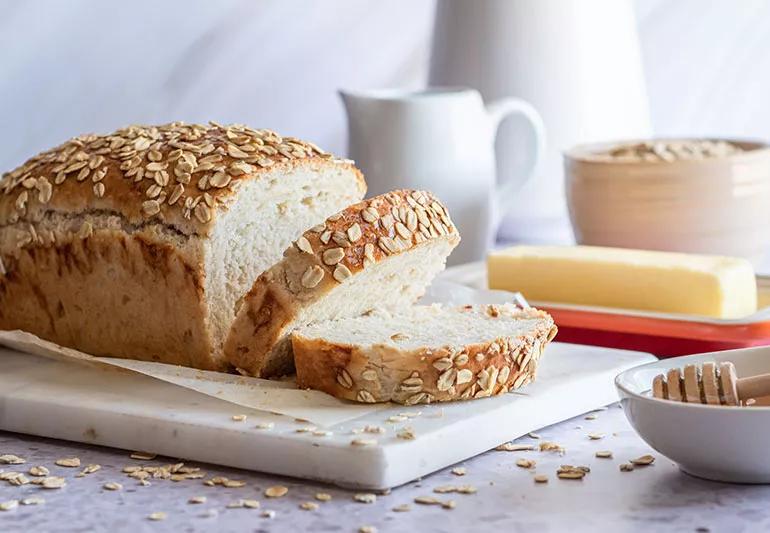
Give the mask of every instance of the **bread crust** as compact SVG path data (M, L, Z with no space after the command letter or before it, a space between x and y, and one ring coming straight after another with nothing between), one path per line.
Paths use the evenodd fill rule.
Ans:
M98 356L117 356L182 365L211 370L227 369L226 361L212 357L211 339L206 328L207 309L204 304L204 274L200 258L191 250L181 250L147 232L130 235L115 229L101 229L84 238L61 241L58 245L25 247L15 256L6 259L6 275L0 277L0 329L20 329L56 343Z
M236 196L244 181L259 179L267 173L276 170L289 171L298 164L335 165L355 173L361 190L366 190L363 176L351 161L336 159L313 144L266 130L256 130L240 125L223 126L213 123L207 125L172 123L160 126L130 126L107 135L83 135L32 158L19 167L2 175L0 186L0 227L20 223L35 223L50 212L77 213L96 210L117 214L133 225L145 224L149 221L163 223L186 235L208 236L218 216Z
M461 346L422 347L405 351L392 344L362 346L304 337L301 332L294 332L291 337L299 387L319 390L341 399L367 403L390 401L407 405L472 399L499 395L524 386L535 379L539 361L546 346L556 335L557 329L549 314L535 309L512 311L502 306L490 305L483 310L493 317L540 319L536 327L532 330L520 335L491 339L487 342ZM466 306L468 310L478 309L483 306Z
M267 179L302 168L321 170L333 167L353 174L362 194L366 187L361 174L349 161L336 159L309 143L242 126L170 124L162 126L132 126L107 135L84 135L34 157L0 179L0 329L22 329L59 344L95 355L124 357L182 365L211 370L230 370L220 346L213 346L205 280L204 245L220 215L225 214L245 181Z
M252 288L241 301L238 312L225 345L225 356L242 373L259 377L271 377L289 373L293 370L290 341L287 336L303 308L323 298L348 277L357 275L370 265L412 249L434 239L446 239L455 245L459 242L459 235L444 206L429 191L397 190L353 205L306 232L284 254L284 259L259 277Z

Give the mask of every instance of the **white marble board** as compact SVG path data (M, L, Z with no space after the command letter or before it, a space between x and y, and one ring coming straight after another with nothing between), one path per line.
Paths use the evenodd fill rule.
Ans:
M539 368L538 380L518 393L476 401L413 407L397 406L325 429L333 433L325 437L295 431L309 425L288 417L245 408L142 375L82 367L0 348L0 429L29 434L134 450L145 450L174 457L326 482L345 487L381 489L397 486L483 452L499 444L546 426L618 400L611 380L624 369L654 360L650 354L553 342L546 351ZM421 412L420 415L398 423L385 422L390 415ZM352 432L367 425L383 426L385 433L376 434ZM399 439L397 433L408 425L416 435L414 440ZM350 444L354 438L376 439L375 445L358 446ZM260 422L274 422L272 429L257 429ZM246 421L234 422L233 414L248 414Z

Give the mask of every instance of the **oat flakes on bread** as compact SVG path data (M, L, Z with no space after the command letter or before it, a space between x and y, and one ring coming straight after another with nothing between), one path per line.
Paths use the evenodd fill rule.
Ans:
M297 327L318 321L360 315L375 308L400 309L410 306L421 296L436 274L443 270L448 255L459 242L459 235L446 209L432 194L423 191L397 190L350 206L308 231L286 250L283 260L260 276L242 302L225 346L225 352L230 362L243 373L260 377L274 377L292 372L294 368L289 333Z
M538 363L547 344L555 337L557 329L549 314L535 309L523 309L508 304L454 307L437 305L412 307L393 312L376 311L364 316L321 322L294 330L291 337L299 387L320 390L342 399L368 403L391 401L408 405L479 398L501 394L522 387L535 379Z
M284 249L308 227L364 196L365 186L361 173L348 161L338 159L307 142L250 127L172 123L160 126L131 126L107 135L83 135L32 158L0 179L0 329L22 329L57 343L96 355L127 357L219 370L228 368L221 348L235 313L235 304L261 272L280 259Z

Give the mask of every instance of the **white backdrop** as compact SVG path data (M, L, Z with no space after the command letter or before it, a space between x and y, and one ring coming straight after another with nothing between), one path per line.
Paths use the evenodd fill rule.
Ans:
M345 143L344 114L335 92L337 87L417 86L425 81L434 0L131 0L0 0L0 169L9 169L33 154L75 134L89 131L104 132L131 122L202 121L243 122L311 139L331 150L343 152ZM770 0L636 0L653 123L657 134L725 135L770 138L770 53Z

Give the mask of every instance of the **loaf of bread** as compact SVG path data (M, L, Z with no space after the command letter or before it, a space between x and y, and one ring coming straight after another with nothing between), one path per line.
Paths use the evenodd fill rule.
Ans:
M223 355L223 342L235 315L235 303L252 285L257 276L280 259L284 249L306 229L363 197L366 188L361 174L350 161L336 159L310 143L239 125L189 125L174 123L161 126L131 126L108 135L87 135L74 138L3 175L0 184L0 329L22 329L57 343L96 355L132 358L220 370L229 368Z
M364 316L323 322L299 328L291 334L298 386L323 391L342 399L368 403L391 401L409 405L435 402L481 398L504 393L525 385L535 379L538 363L545 347L556 335L557 330L552 319L547 313L533 309L519 309L511 305L484 305L457 307L435 305L409 307L393 312L376 311Z
M225 347L227 359L242 373L259 377L271 377L291 373L294 368L289 333L296 327L317 321L360 315L375 308L398 309L409 307L421 296L436 274L444 268L447 256L459 242L459 235L444 206L429 193L421 191L398 190L352 205L308 231L286 250L283 260L260 276L242 302Z

